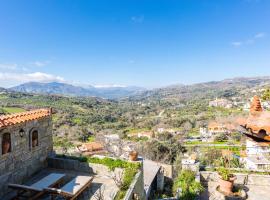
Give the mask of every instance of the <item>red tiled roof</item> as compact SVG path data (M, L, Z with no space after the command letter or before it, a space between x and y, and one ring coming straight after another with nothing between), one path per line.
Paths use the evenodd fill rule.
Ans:
M0 118L0 128L17 124L21 123L38 119L51 115L51 110L49 109L39 109L35 110L24 112L14 114L6 115L1 115Z
M79 148L79 150L84 151L82 152L87 151L94 151L103 150L104 148L104 147L101 143L97 142L90 142L88 143L82 144Z

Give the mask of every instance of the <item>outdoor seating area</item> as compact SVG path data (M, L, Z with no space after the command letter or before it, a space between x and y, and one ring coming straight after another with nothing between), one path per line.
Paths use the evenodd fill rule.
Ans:
M59 199L76 200L93 200L102 195L110 199L112 194L116 194L118 190L113 180L108 177L103 176L94 174L90 174L85 172L81 172L73 170L69 170L50 168L45 168L30 178L25 183L21 184L9 184L8 186L12 191L1 200L9 200L13 199L20 200L36 200L34 199L43 200ZM110 196L105 196L110 194Z
M61 182L65 174L57 173L51 173L35 183L28 186L27 185L13 184L9 184L8 187L12 189L17 191L16 197L15 198L17 199L21 197L24 197L30 199L37 199L45 193L45 191L44 189L48 187L57 187Z
M10 194L11 199L26 199L30 200L41 199L55 199L56 196L63 197L66 199L73 200L78 198L84 192L88 193L92 182L94 177L87 175L78 175L74 172L59 172L55 173L51 171L56 171L56 169L45 169L32 178L34 179L24 184L10 184L8 185L13 191L11 195ZM38 182L34 180L39 179ZM31 182L35 182L32 185Z

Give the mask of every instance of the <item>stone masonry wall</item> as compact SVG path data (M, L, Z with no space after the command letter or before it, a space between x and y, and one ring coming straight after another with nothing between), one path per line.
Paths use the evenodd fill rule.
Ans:
M251 174L235 173L235 174L237 178L235 182L237 184L239 184L244 185L242 184L251 185L266 186L270 186L270 175L263 175ZM207 185L207 182L210 181L218 181L218 175L216 172L202 171L200 173L201 177L201 181L203 185Z
M2 155L2 148L0 148L0 199L4 194L9 192L7 185L10 183L14 183L18 184L24 182L29 177L47 165L46 160L49 154L51 154L53 150L52 133L52 124L51 115L37 120L30 121L20 124L15 125L0 129L0 145L2 145L2 136L6 133L10 133L11 139L11 152L6 154ZM32 148L31 141L31 133L34 131L38 131L38 146ZM19 133L20 129L24 131L24 135L21 137Z
M132 199L139 200L146 200L146 197L144 187L144 182L143 171L139 171L136 175L134 179L129 188L129 189L126 194L124 200L134 200Z

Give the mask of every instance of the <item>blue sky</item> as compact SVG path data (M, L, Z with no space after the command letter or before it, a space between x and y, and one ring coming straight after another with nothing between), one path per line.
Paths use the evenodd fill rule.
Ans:
M104 85L134 85L148 87L157 87L180 83L188 84L242 76L263 76L270 75L270 0L143 0L24 0L0 0L0 86L7 87L29 81L39 81L43 82L58 81L79 84Z

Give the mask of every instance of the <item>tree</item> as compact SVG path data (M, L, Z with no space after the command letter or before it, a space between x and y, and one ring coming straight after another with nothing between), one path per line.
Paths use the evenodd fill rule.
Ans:
M262 96L262 99L266 101L268 100L269 102L270 98L270 90L268 87L264 92Z
M141 148L139 148L140 154L149 159L170 164L174 164L173 163L178 155L180 155L186 151L179 141L173 137L172 137L165 140L161 141L154 139L141 144ZM164 139L166 138L161 137Z
M214 138L214 141L218 142L222 142L228 140L228 138L226 134L222 133L218 135Z

